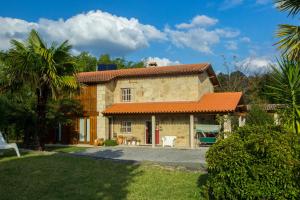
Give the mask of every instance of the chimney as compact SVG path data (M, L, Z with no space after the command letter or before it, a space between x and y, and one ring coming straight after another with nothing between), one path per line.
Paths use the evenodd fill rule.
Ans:
M148 63L148 67L157 67L157 63L154 61Z

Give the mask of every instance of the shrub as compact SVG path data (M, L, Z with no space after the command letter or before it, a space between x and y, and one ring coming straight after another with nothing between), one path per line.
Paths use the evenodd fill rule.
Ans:
M259 106L257 105L251 105L251 108L248 113L246 117L246 123L249 125L257 125L261 126L263 125L274 124L274 120L272 116L272 115L269 114Z
M300 195L299 182L299 158L297 154L298 143L294 136L284 132L278 128L273 126L249 127L246 126L231 135L226 139L217 141L207 152L208 173L208 179L206 187L206 193L212 199L299 199Z
M117 140L105 140L104 145L107 146L114 146L118 145L116 141Z

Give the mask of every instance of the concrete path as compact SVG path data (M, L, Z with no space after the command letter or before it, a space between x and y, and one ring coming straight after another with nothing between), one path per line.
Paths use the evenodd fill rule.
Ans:
M88 156L96 158L105 159L111 159L125 161L135 161L139 162L148 161L158 163L169 166L180 167L191 169L197 169L201 170L205 169L205 154L209 147L202 147L199 149L183 149L165 148L155 147L157 148L145 147L122 147L118 146L116 147L104 147L90 148L83 152L74 153L77 155L84 156Z

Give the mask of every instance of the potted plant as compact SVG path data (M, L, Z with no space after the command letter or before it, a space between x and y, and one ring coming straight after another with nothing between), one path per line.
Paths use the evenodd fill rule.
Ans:
M141 144L141 140L137 140L137 143L135 143L139 146Z
M118 145L123 144L123 141L124 137L122 136L117 136L117 143Z

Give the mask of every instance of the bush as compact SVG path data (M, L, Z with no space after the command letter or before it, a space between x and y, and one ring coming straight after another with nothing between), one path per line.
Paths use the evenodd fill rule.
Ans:
M251 108L248 113L246 117L246 123L249 125L257 125L259 126L266 125L270 124L268 125L274 124L274 120L273 116L265 111L264 109L257 105L251 105Z
M299 157L298 142L295 137L273 126L249 127L246 126L231 135L226 139L217 141L207 152L208 174L208 179L206 187L206 195L212 199L300 199L299 178Z
M104 145L107 146L114 146L118 145L116 141L117 140L105 140Z

